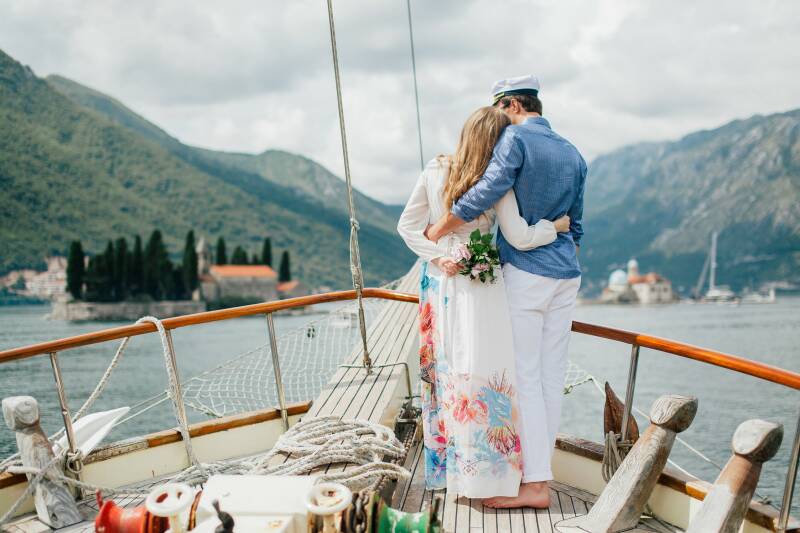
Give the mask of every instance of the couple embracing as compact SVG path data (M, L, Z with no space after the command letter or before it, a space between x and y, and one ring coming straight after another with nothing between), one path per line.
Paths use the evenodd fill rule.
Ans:
M547 482L552 479L551 460L560 418L572 313L581 279L577 253L583 231L581 225L586 164L575 147L553 131L542 113L538 81L533 75L498 81L492 90L493 105L476 110L464 125L456 152L451 156L440 156L428 163L418 180L397 226L407 245L423 260L420 290L420 356L426 479L427 489L447 489L462 496L484 499L484 505L492 507L546 507L550 504ZM494 256L494 246L486 244L496 223L499 227L496 244L502 269L471 262L476 250L485 252L482 257ZM468 246L477 237L478 248Z

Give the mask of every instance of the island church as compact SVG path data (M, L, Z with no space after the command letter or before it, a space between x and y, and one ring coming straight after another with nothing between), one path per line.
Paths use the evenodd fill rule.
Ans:
M301 295L302 288L300 283L296 281L279 283L277 273L270 267L266 265L212 265L210 249L202 236L197 245L199 290L194 298L212 302L226 301L249 302L257 302L272 301L276 299Z

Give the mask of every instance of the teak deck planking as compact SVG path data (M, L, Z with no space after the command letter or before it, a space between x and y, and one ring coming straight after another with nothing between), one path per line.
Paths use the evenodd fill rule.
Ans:
M435 496L443 497L441 519L445 533L475 532L479 531L490 533L558 533L557 524L563 520L578 515L586 514L596 499L596 496L555 481L551 482L551 503L548 509L494 509L483 506L480 499L473 499L456 496L443 490L435 491L425 490L424 473L424 457L421 444L417 444L410 453L405 465L413 474L409 487L399 486L391 506L407 512L418 512L429 508ZM629 533L651 533L664 530L641 522L639 526Z

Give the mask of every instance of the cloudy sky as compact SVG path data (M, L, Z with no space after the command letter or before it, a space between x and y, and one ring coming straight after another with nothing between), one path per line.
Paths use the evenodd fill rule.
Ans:
M540 76L545 113L556 130L574 142L588 159L635 141L673 139L698 129L715 127L731 119L787 110L800 106L800 2L792 0L658 1L625 0L431 1L412 0L425 158L453 149L463 119L474 109L486 103L493 80L532 72ZM342 169L325 0L90 0L0 0L0 48L43 75L58 73L112 95L186 143L222 150L258 153L271 147L311 156L341 176ZM381 200L398 204L406 199L419 168L406 6L405 0L334 0L353 180L360 189Z

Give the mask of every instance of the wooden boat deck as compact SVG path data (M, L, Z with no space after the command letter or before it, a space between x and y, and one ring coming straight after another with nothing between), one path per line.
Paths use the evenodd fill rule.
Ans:
M408 456L404 465L412 472L412 477L408 482L399 484L393 498L392 506L407 512L419 512L433 506L433 499L438 496L444 500L441 512L443 528L446 533L463 533L477 531L485 531L489 533L559 533L558 524L565 519L587 514L596 500L596 496L582 490L574 488L562 483L551 482L551 506L547 509L493 509L482 505L481 500L462 497L449 493L445 490L430 491L425 489L423 447L419 442ZM631 533L676 532L680 530L662 523L656 522L651 519L644 519Z
M373 372L368 375L362 368L358 368L362 361L362 351L360 345L354 349L315 400L306 417L335 416L347 419L360 419L392 426L399 403L407 394L405 374L410 355L418 345L417 319L418 305L406 302L390 301L368 330L369 348L374 367ZM403 279L396 290L404 292L416 292L419 278L420 267L418 262ZM336 463L317 469L314 474L345 470L351 465ZM272 460L278 463L288 460L289 455L280 455Z

